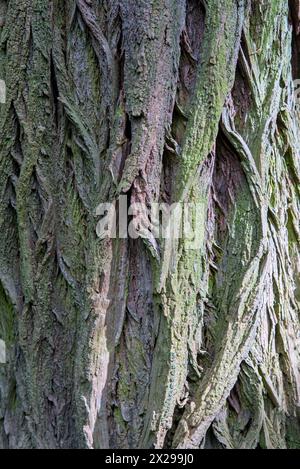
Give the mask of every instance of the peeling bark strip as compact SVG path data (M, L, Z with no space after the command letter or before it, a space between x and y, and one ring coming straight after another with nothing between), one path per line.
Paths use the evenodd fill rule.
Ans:
M0 448L300 448L300 178L299 115L294 88L300 77L300 17L298 0L87 0L0 0L0 80L5 81L6 97L0 108L0 341L5 347L5 363L0 363ZM198 223L207 227L202 249L189 250L184 240L160 240L159 246L133 239L98 239L96 209L100 203L117 201L125 192L130 203L201 202L204 211Z

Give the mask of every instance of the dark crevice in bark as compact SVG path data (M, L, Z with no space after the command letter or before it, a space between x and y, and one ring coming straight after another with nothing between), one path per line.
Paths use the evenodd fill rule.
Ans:
M181 36L181 55L179 69L179 79L177 97L177 102L181 108L185 108L189 104L194 92L198 70L198 65L201 60L201 50L205 29L205 10L202 4L199 0L188 0L186 7L186 24Z
M201 55L201 50L205 29L205 9L203 4L198 0L187 0L186 9L185 27L181 34L180 42L181 52L179 64L178 79L176 96L170 126L166 129L164 150L162 160L161 198L164 202L171 203L174 189L173 187L180 162L182 147L186 133L187 119L187 114L195 89L196 81Z
M220 237L222 239L227 230L228 224L228 219L230 207L233 207L235 202L235 198L239 190L246 182L243 170L239 159L234 149L222 131L220 130L216 146L216 155L215 170L213 180L213 198L215 202L217 214L217 226L219 227Z
M140 240L136 241L130 240L128 248L129 276L126 288L127 292L123 322L118 327L120 331L120 337L111 360L107 391L108 395L107 400L108 429L109 447L114 448L137 447L143 428L143 422L146 412L147 391L149 387L149 383L153 349L153 313L152 282L149 258L145 253L145 248Z
M128 114L126 113L125 127L124 134L125 138L128 140L129 144L131 144L132 138L132 128L130 119ZM130 153L130 148L129 151Z
M174 411L171 428L168 431L166 435L165 440L164 447L167 449L172 449L172 445L175 433L179 423L184 413L184 406L180 407L177 405Z
M238 415L241 410L241 405L239 395L239 383L237 382L233 389L232 389L228 398L227 397L227 401L232 410Z
M30 76L30 72L32 71L33 63L34 45L33 36L32 25L30 22L29 28L28 47L28 56L26 66L26 70L27 76Z
M232 91L232 97L235 105L235 109L236 115L235 114L236 122L237 126L242 129L246 122L249 111L253 103L253 98L252 93L241 65L241 60L239 60L236 72L235 84Z
M14 148L11 154L13 158L17 165L17 167L15 175L19 177L23 160L23 156L22 143L21 145L22 139L22 131L20 121L14 106L12 105L13 118L15 129L15 141Z
M191 41L192 49L194 52L197 63L200 59L200 52L203 38L205 30L205 25L206 9L205 2L201 0L187 0L186 9L186 24L188 33Z
M124 78L125 58L125 54L123 40L123 31L122 20L121 15L118 15L118 19L117 17L115 26L118 31L119 29L119 37L117 42L116 53L117 66L118 80L118 89L120 94L124 94Z
M59 93L58 84L56 76L55 66L53 58L53 51L51 51L50 60L50 82L52 95L53 103L53 107L55 119L56 127L58 127L59 115L59 107L58 109L59 103Z
M300 0L289 0L290 15L290 19L293 27L292 44L292 63L294 79L300 79Z
M221 444L219 440L216 436L212 427L210 427L207 432L205 439L204 449L205 447L205 449L222 450L224 449L224 445Z

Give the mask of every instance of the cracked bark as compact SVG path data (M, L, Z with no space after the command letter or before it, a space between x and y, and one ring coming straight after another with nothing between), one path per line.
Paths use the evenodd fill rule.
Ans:
M295 105L293 81L299 79L300 23L299 0L90 0L0 0L0 79L6 80L7 100L0 113L0 339L6 340L8 363L0 366L0 448L300 448L300 328L299 313L300 291L300 219L299 113ZM205 201L201 221L206 226L204 243L198 251L186 250L183 242L165 242L156 247L137 240L98 240L96 208L101 202L114 201L124 193L133 203Z

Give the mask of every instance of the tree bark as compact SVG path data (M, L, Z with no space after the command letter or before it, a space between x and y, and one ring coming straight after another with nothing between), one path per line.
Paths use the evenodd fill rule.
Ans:
M300 76L300 0L35 0L0 0L0 78L6 82L7 97L0 111L0 338L6 343L7 363L0 366L0 448L300 448L300 169L298 80ZM195 229L205 226L205 236L199 249L187 249L184 240L159 240L158 246L141 239L99 239L96 232L98 204L117 201L121 195L127 195L128 203L201 202L202 211Z

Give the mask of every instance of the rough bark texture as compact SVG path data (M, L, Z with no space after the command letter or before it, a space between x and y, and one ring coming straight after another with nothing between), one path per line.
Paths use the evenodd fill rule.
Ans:
M8 362L0 367L0 448L300 448L300 179L299 114L296 107L293 80L300 79L300 4L293 0L0 0L0 78L6 81L7 99L0 116L0 337L6 342ZM187 250L184 242L162 241L159 248L136 239L98 240L96 206L126 193L131 202L182 201L204 201L201 224L206 223L205 239L200 250Z

